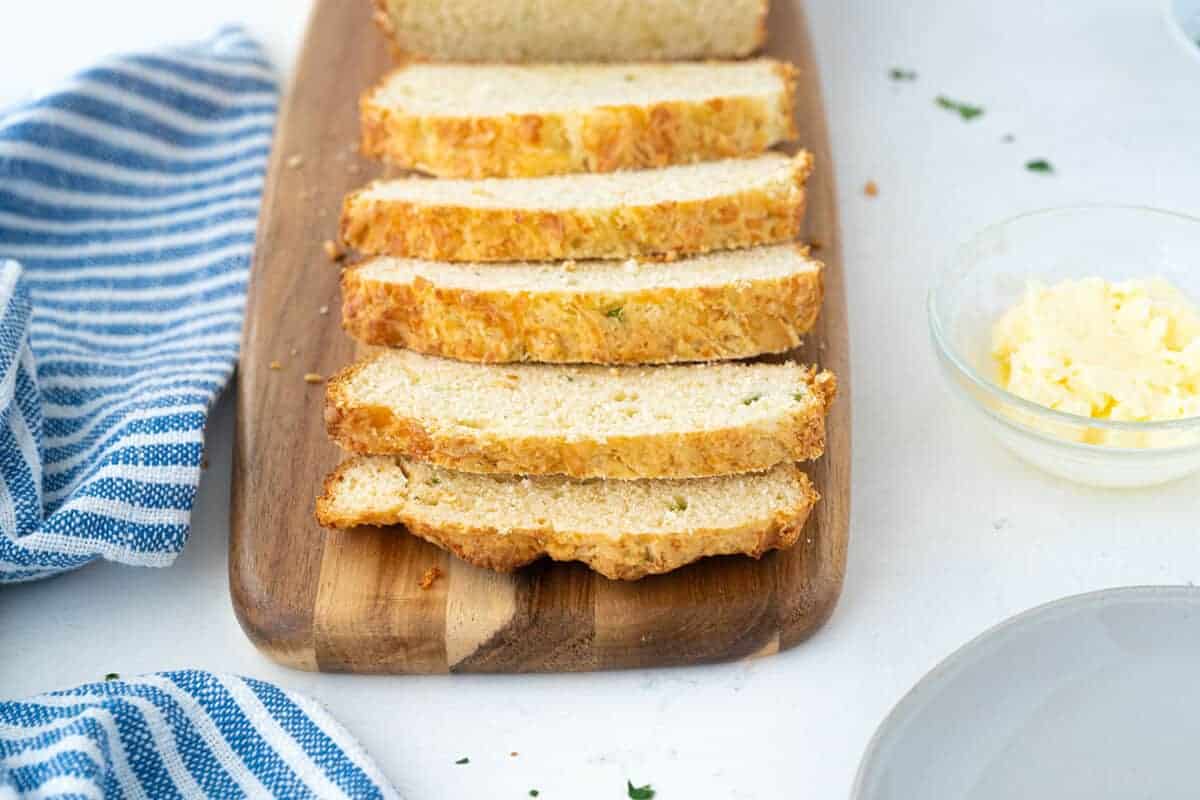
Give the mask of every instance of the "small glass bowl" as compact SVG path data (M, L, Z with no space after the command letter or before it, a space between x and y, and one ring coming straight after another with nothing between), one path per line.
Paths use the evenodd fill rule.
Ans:
M1164 11L1173 34L1187 52L1200 60L1200 0L1165 0Z
M1158 422L1131 422L1099 420L1049 409L1012 394L998 384L998 368L991 354L992 327L1002 314L1020 302L1030 279L1050 286L1063 280L1096 276L1112 281L1154 277L1164 278L1195 302L1200 302L1200 220L1171 212L1137 207L1083 206L1032 212L989 227L960 249L929 295L928 312L933 341L948 382L976 410L999 441L1024 460L1052 474L1084 484L1109 488L1145 487L1175 480L1200 470L1200 417Z

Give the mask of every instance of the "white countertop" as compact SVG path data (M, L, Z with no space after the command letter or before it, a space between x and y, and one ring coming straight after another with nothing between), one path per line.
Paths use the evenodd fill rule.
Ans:
M1168 30L1159 0L1076 0L1072 2L961 0L813 0L809 3L832 127L851 303L854 409L854 506L848 576L839 608L827 627L798 649L768 659L728 666L564 676L363 677L303 674L278 667L259 655L235 622L227 591L226 559L232 406L227 393L209 425L209 459L187 551L166 571L99 565L54 580L0 589L0 696L20 696L120 674L195 666L273 680L321 700L363 743L408 798L524 797L536 787L544 798L621 798L626 779L653 784L661 798L845 797L868 737L892 705L917 679L960 644L1013 613L1065 595L1116 585L1188 583L1200 577L1200 479L1139 493L1089 491L1033 472L983 436L942 386L927 337L923 298L934 271L958 243L986 224L1034 208L1090 201L1142 204L1200 214L1200 63ZM303 26L304 2L218 0L196 3L116 1L72 5L73 24L64 29L62 3L24 4L0 25L0 105L105 51L204 33L218 22L239 18L267 42L277 64L291 63ZM938 93L986 106L986 116L968 124L932 104ZM1023 163L1048 157L1058 170L1052 178L1028 173ZM885 73L894 65L918 70L917 83L893 83ZM879 197L864 197L862 185L875 179Z

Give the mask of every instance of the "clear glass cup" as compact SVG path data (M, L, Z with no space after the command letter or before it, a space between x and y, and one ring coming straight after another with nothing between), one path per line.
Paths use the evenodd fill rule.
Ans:
M1001 315L1021 301L1029 280L1049 285L1065 280L1096 276L1113 281L1161 276L1200 305L1200 220L1180 214L1139 207L1082 206L1034 212L991 226L961 247L930 293L928 307L932 337L945 375L958 395L965 399L1000 442L1024 460L1052 474L1096 487L1129 488L1161 484L1200 471L1200 417L1158 422L1132 422L1099 420L1049 409L1014 395L999 386L998 366L991 355L992 328Z
M1165 0L1164 10L1168 25L1184 50L1200 60L1200 0Z

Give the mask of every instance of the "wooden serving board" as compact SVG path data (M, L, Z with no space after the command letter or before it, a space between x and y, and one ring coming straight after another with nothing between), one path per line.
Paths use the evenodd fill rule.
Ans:
M373 178L380 169L356 156L358 94L390 66L384 44L372 25L367 0L316 0L304 48L276 135L259 226L237 389L238 419L233 473L230 580L233 603L242 628L262 651L280 663L306 670L401 673L570 671L688 664L765 656L803 641L830 616L840 592L845 564L850 504L850 386L845 294L829 145L814 57L799 0L774 0L768 53L796 64L800 71L797 111L801 143L816 154L817 172L811 181L805 238L821 244L817 255L827 263L825 307L817 328L793 357L822 364L838 373L841 390L829 421L828 454L809 470L823 498L795 548L756 560L743 557L711 558L670 574L631 583L609 581L576 564L539 563L507 576L472 567L397 528L325 532L313 520L313 502L327 472L339 461L339 451L325 436L322 417L323 386L306 384L304 373L332 374L356 358L356 346L339 328L338 270L323 252L323 241L336 238L337 216L343 194ZM445 574L429 590L418 586L424 572L435 565Z

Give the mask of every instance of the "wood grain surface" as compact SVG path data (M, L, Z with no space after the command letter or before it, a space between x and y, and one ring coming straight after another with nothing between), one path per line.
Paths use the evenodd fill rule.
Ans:
M354 359L357 348L339 327L338 269L323 252L323 241L335 238L341 196L377 175L380 168L357 157L357 95L389 67L385 45L371 24L368 1L317 0L276 135L259 226L237 386L237 429L233 471L230 585L235 611L245 632L263 652L280 663L306 670L403 673L569 671L687 664L766 656L798 644L825 622L837 602L844 574L850 509L850 379L844 286L830 151L816 68L800 0L774 0L767 53L794 62L800 71L797 111L800 144L816 153L804 238L820 243L817 256L827 263L825 308L816 329L791 357L829 367L839 375L840 394L829 419L828 454L807 469L823 497L795 548L756 561L743 557L710 558L670 574L628 583L607 580L578 565L544 561L507 576L474 568L396 528L325 532L313 520L313 503L326 473L339 461L339 451L325 436L322 417L323 386L305 383L305 373L331 374ZM421 577L433 566L443 574L429 589L420 588Z

